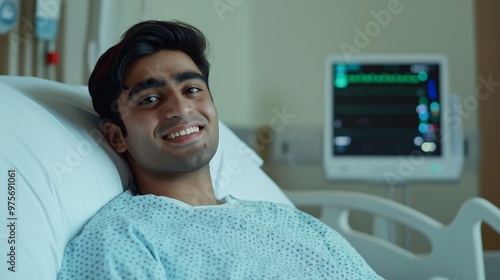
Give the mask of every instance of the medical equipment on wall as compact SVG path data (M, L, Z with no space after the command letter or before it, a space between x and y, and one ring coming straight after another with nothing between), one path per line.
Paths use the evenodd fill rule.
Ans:
M36 0L35 17L35 35L38 40L38 45L37 49L38 55L38 59L37 76L51 79L55 79L55 65L58 63L59 57L55 44L56 40L61 10L61 0Z
M464 159L463 136L461 117L455 110L459 100L449 93L448 65L445 57L438 55L370 55L363 55L348 57L342 55L332 56L326 60L325 93L324 161L325 175L328 180L362 180L394 186L414 181L444 181L460 179Z
M325 61L325 105L323 151L323 166L326 179L334 181L341 180L366 181L375 185L386 187L388 198L394 199L395 188L402 188L404 204L409 204L410 198L407 190L413 181L454 181L460 178L464 162L464 140L461 115L457 111L460 107L460 99L449 92L448 62L445 56L434 54L399 54L395 55L377 54L364 54L355 56L335 55L329 56ZM375 235L391 241L395 239L395 225L382 217L374 220L373 228ZM405 240L410 243L410 234L407 230Z
M18 6L16 1L14 0L0 0L0 35L4 34L11 30L15 23L17 19L18 15Z

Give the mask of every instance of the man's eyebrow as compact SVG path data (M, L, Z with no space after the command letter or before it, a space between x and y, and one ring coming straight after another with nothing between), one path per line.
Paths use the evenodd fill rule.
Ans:
M172 76L173 80L177 83L181 83L187 80L190 80L195 79L204 81L206 84L206 78L202 75L196 72L192 71L183 71L185 72L180 72L175 74Z
M148 89L162 87L166 85L166 81L162 78L148 78L148 79L141 81L135 85L133 86L128 95L127 100L129 101L132 99L141 92Z

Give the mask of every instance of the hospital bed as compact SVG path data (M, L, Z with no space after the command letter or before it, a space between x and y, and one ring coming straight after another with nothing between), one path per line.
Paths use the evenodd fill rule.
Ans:
M0 180L2 187L0 194L0 220L0 279L54 279L60 266L66 244L80 232L84 224L103 206L122 191L131 181L131 173L123 159L109 147L100 132L100 120L94 112L85 86L73 86L31 77L0 76L1 101ZM358 193L333 191L329 192L283 192L261 169L262 159L243 142L221 122L219 148L210 165L216 196L221 197L228 194L244 199L255 200L265 200L302 206L314 205L322 208L321 219L344 235L378 273L388 279L430 279L436 275L452 279L484 279L480 223L484 220L500 233L500 211L484 199L476 198L466 201L451 224L444 225L410 208L384 198ZM354 230L349 224L349 214L351 210L362 210L407 224L427 234L432 244L432 251L426 255L413 254L376 236Z

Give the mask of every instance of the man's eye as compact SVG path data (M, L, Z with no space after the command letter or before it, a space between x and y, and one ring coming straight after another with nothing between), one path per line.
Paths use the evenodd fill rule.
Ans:
M158 101L158 98L153 96L149 96L151 97L148 97L144 99L143 99L138 103L141 104L147 104L152 103Z
M187 89L186 92L187 93L195 93L200 91L200 89L195 87L191 87Z

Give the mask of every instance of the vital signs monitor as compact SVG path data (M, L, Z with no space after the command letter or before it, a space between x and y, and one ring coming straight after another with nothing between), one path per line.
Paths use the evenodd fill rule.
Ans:
M459 178L463 163L463 135L460 115L454 112L460 102L449 93L449 82L448 63L446 57L439 55L390 55L374 54L353 56L334 55L327 57L325 67L325 102L323 160L326 178L330 180L359 180L378 181L394 184L415 180L452 180Z

